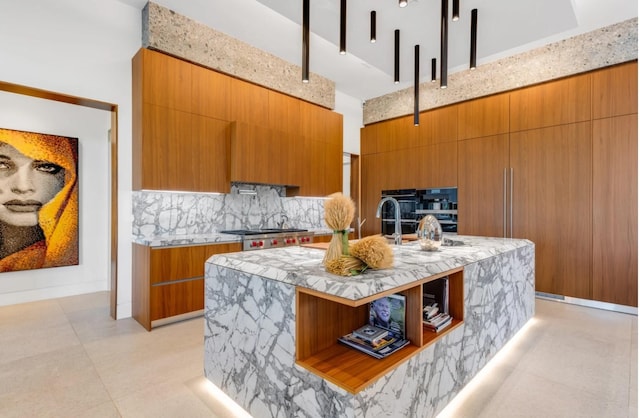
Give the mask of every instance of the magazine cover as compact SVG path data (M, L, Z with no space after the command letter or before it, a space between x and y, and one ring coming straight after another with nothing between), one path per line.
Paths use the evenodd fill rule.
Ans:
M370 314L369 321L370 325L376 326L388 330L396 339L404 339L405 335L405 322L406 300L404 295L398 294L395 294L380 298L370 303Z

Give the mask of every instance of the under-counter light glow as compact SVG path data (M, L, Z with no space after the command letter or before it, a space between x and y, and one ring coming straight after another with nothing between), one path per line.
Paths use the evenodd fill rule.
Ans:
M437 418L456 418L461 416L460 409L465 402L473 398L475 391L488 386L493 376L500 368L514 361L513 357L519 355L518 351L518 347L524 340L527 335L540 321L535 318L531 318L494 356L469 382L437 416Z
M199 381L194 382L193 386L201 397L205 397L209 399L201 399L211 408L216 408L215 412L220 414L220 416L231 416L239 418L252 418L252 416L235 402L212 382L203 376ZM221 405L225 410L223 411L219 411Z

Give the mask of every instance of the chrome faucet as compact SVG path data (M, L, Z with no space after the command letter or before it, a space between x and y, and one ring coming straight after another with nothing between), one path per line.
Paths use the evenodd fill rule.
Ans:
M396 199L392 197L386 196L381 199L378 205L376 213L376 217L379 218L381 217L381 211L383 206L387 201L391 201L393 203L395 210L395 221L394 244L397 245L402 245L401 221L400 220L400 207L399 203Z
M277 227L280 229L284 228L284 227L289 220L288 216L286 214L282 214L279 222L277 222Z

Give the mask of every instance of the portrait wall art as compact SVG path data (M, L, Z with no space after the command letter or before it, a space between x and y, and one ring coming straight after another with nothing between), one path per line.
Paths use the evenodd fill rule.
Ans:
M4 272L74 265L78 265L79 257L78 221L79 217L78 192L78 139L75 138L0 128L0 272Z

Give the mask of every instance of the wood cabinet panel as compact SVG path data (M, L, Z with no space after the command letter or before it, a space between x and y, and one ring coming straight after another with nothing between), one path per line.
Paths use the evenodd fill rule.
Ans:
M143 179L134 179L134 183L139 183L142 189L159 190L195 190L195 183L193 175L184 175L192 169L193 163L191 151L192 147L191 114L176 110L149 104L144 104L143 108L141 144L140 150L142 159L140 173Z
M513 238L528 238L536 244L536 290L554 294L591 299L592 210L591 121L554 127L533 130L511 134L510 151L510 161L513 168Z
M509 133L509 94L506 93L464 102L458 105L458 139L460 140Z
M405 150L403 149L414 148L419 145L419 127L416 127L413 122L413 115L397 118L383 123L387 125L385 129L386 134L382 142L384 148L388 151Z
M638 66L637 61L620 65L596 71L592 74L593 90L593 119L630 114L638 112Z
M274 162L273 157L279 151L279 147L271 143L271 131L263 126L261 126L239 122L232 122L230 126L231 138L230 142L231 146L230 159L230 175L231 181L253 183L269 183L272 177L276 177L271 172L270 165Z
M372 154L370 155L363 155L361 159L361 171L362 175L361 192L361 200L362 204L361 217L364 222L361 229L362 236L372 235L381 233L381 225L380 220L375 217L375 213L377 205L381 198L381 193L383 189L384 167L382 163L383 154Z
M141 49L135 59L141 59L143 71L143 101L152 104L186 112L191 112L192 101L191 94L191 64L181 60L171 57L162 53L145 49Z
M230 125L227 121L196 115L192 115L191 174L195 181L193 191L204 192L215 192L230 193L230 174L229 170L230 152Z
M560 125L575 122L587 121L591 119L591 74L584 74L517 90L510 94L510 132Z
M290 135L299 136L302 134L301 129L300 101L284 94L269 90L268 92L269 104L269 127L274 130L288 133Z
M212 118L220 119L226 121L230 120L230 92L231 84L230 77L212 70L195 65L191 65L192 73L192 113Z
M448 142L421 147L414 150L411 156L414 163L417 162L416 171L411 174L418 178L415 184L415 188L432 188L457 187L458 168L457 146L457 142Z
M510 176L509 169L509 134L505 134L459 141L458 146L458 233L465 235L474 235L494 237L505 237L507 233L506 228L507 212L507 176Z
M360 133L361 155L367 155L377 153L377 139L380 123L375 123L361 128Z
M150 319L153 321L204 309L204 279L193 280L152 286L150 290Z
M180 247L154 248L133 243L133 277L132 314L135 319L148 330L152 329L153 321L204 309L204 272L206 260L214 254L242 251L241 243L228 243L223 244L197 245Z
M417 131L416 146L422 146L454 141L458 140L458 105L453 105L420 113L420 124L418 128L414 127Z
M638 163L638 141L637 114L597 120L593 123L593 283L593 298L601 301L637 307L638 283Z
M269 97L267 89L231 77L230 82L230 121L236 121L259 126L268 126L269 120Z
M304 137L314 140L325 142L327 141L328 131L328 127L323 118L325 115L323 111L324 109L316 105L305 102L300 102L300 110L301 132Z
M333 143L329 143L325 145L326 180L325 189L323 192L323 196L342 191L343 186L342 182L343 178L343 155L342 144Z

